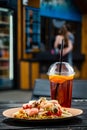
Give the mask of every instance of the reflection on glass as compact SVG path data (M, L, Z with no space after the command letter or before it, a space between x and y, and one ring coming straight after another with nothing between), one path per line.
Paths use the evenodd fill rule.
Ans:
M38 8L36 8L26 7L26 52L31 52L32 51L34 46L36 46L38 49L40 46L40 12Z

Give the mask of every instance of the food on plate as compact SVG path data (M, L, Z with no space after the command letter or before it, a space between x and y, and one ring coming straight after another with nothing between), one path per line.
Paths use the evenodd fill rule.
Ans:
M41 97L41 98L37 100L32 100L28 102L30 103L23 104L21 109L20 107L20 110L14 113L13 112L13 116L14 118L25 119L50 119L61 118L70 117L73 115L65 108L61 107L57 100L48 100L44 97Z

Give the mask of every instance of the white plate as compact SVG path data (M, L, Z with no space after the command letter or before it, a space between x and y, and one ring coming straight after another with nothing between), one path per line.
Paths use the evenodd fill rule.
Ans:
M38 121L42 122L47 121L56 121L60 120L73 118L73 117L81 115L83 112L83 110L74 108L64 108L66 109L73 115L69 117L59 118L59 117L55 119L56 118L52 119L34 119L36 120L32 119L33 120L29 119L19 119L15 118L12 116L13 114L14 113L18 111L19 111L20 108L10 108L12 109L8 109L4 111L3 110L3 115L8 118L10 118L23 121L34 122Z

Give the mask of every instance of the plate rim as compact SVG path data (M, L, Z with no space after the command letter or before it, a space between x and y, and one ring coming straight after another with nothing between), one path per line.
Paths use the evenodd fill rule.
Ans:
M7 114L7 112L11 111L9 112L16 110L15 112L18 112L16 111L20 109L23 107L13 107L15 108L10 108L3 111L2 113L4 117L16 120L24 121L33 122L38 121L42 121L40 122L51 120L49 121L57 120L70 119L78 116L82 114L83 112L83 110L78 108L66 108L65 106L65 109L69 110L71 113L72 114L73 114L73 116L60 118L54 118L50 119L52 118L48 119L22 119L13 117ZM76 114L74 114L72 113L75 109L78 113ZM13 114L13 113L12 112L12 114ZM72 111L72 112L71 112L71 111Z

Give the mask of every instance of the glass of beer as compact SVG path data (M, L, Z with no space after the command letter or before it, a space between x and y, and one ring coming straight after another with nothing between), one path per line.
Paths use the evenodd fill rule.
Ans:
M73 80L74 76L75 73L73 69L69 64L70 63L64 62L62 62L62 64L59 62L57 62L53 64L49 67L48 71L47 75L48 74L50 82L50 89L51 95L51 99L55 99L58 100L59 104L63 107L71 107L72 95ZM61 73L60 70L60 63L61 65Z

